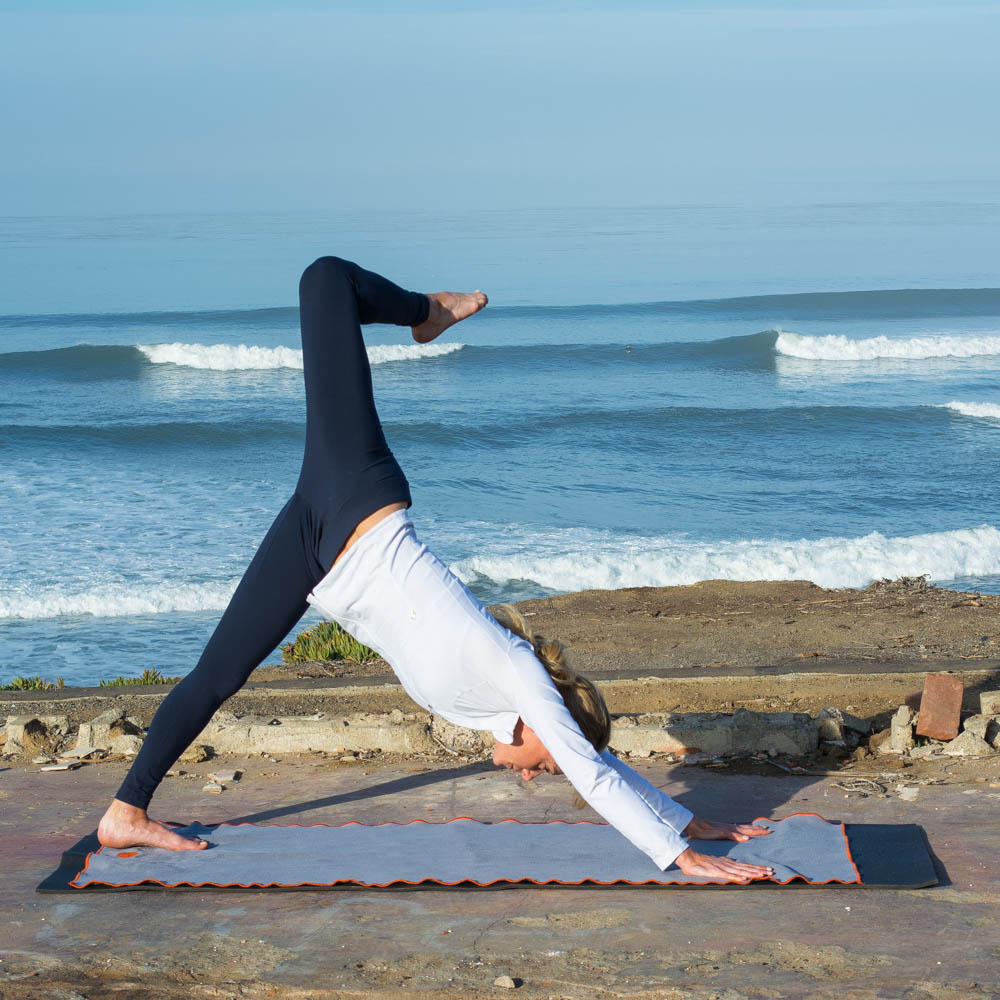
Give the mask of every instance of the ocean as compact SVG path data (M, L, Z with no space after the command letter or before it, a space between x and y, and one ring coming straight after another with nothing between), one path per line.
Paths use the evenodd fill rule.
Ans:
M387 437L412 485L417 532L487 603L583 589L686 584L705 579L810 580L824 587L861 587L879 578L922 575L941 586L1000 593L1000 511L995 480L1000 456L1000 185L947 185L829 200L790 195L772 204L484 211L396 211L4 218L0 234L0 682L27 673L81 685L154 667L173 677L191 669L257 544L295 486L303 443L303 397L295 299L299 273L317 255L334 252L420 290L483 288L492 300L486 310L422 349L400 328L366 327L377 401Z

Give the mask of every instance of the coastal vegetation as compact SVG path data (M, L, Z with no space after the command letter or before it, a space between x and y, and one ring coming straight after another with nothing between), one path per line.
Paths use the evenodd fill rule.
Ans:
M103 687L130 685L161 684L172 684L180 681L182 677L165 677L156 669L147 669L138 677L125 677L121 675L114 679L108 680L100 680L99 685Z
M62 689L64 685L63 677L56 678L55 682L50 682L38 675L30 677L17 676L11 681L0 686L0 690L39 690Z
M367 663L378 658L378 654L354 638L335 622L320 622L319 624L300 633L293 642L282 645L282 658L285 663L296 664L312 661L348 660L361 664Z

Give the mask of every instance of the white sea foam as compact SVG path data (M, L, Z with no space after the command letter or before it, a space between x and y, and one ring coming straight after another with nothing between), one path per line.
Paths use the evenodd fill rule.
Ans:
M44 619L67 616L122 617L178 612L221 611L227 606L239 580L228 583L194 584L189 583L143 584L108 583L84 590L80 585L63 589L51 585L0 593L0 619Z
M153 345L138 345L138 349L154 364L172 364L185 367L218 371L239 370L303 369L302 350L285 347L265 347L249 345L201 344L170 343ZM388 362L438 357L460 350L465 345L456 343L432 344L375 345L367 347L370 364L376 365Z
M987 403L975 403L956 401L952 401L945 404L941 404L941 408L947 408L968 417L1000 420L1000 405Z
M788 540L766 539L725 541L712 543L669 537L623 538L612 533L571 529L536 537L503 536L498 542L455 564L452 569L468 583L485 577L500 585L514 581L531 581L545 588L563 592L590 589L683 585L711 579L743 580L808 580L827 588L862 587L877 579L928 574L931 580L943 582L957 578L1000 575L1000 529L986 524L972 528L910 536L888 537L876 532L861 537Z
M853 340L841 335L809 336L780 331L774 347L780 355L811 360L838 361L863 361L881 359L917 360L935 358L966 358L975 356L1000 354L1000 335L941 335L896 339L883 336Z

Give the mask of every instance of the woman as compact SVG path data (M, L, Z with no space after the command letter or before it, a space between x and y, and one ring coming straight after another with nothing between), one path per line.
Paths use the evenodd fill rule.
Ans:
M98 838L106 847L151 846L180 850L205 848L204 840L179 835L147 817L148 803L166 772L224 702L300 619L309 602L385 657L414 701L457 724L494 732L494 761L531 780L540 773L565 774L588 802L663 869L675 863L686 873L733 880L768 876L772 869L699 854L683 838L744 840L770 832L758 826L706 823L659 791L607 751L611 720L596 687L566 669L558 643L532 642L516 614L505 615L513 631L498 624L461 582L418 541L406 510L412 503L406 478L387 446L376 411L361 324L382 323L410 326L415 340L424 344L487 305L483 292L416 294L341 258L323 256L304 270L299 287L307 418L305 456L296 489L268 532L196 666L168 695L154 716L142 748L99 826Z

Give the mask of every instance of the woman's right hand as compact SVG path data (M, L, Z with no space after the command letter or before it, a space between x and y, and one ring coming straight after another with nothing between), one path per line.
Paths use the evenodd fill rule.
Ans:
M732 860L728 858L701 854L688 847L675 859L675 863L684 874L728 881L736 880L745 882L755 878L773 878L773 869L768 866L762 866Z

